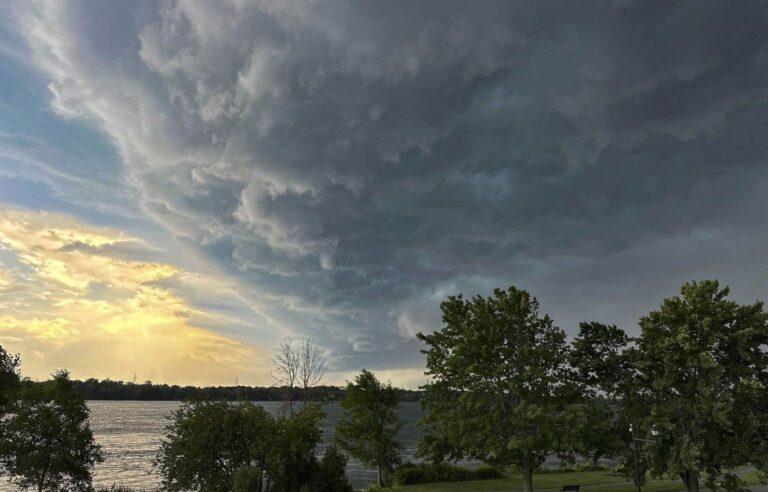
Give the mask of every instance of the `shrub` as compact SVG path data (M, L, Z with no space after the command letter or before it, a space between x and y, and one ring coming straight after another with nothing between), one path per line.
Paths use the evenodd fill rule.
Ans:
M398 485L406 485L436 482L448 482L502 478L504 477L497 469L487 466L481 466L473 468L454 465L445 463L431 464L421 464L405 463L396 469L394 476L394 483Z

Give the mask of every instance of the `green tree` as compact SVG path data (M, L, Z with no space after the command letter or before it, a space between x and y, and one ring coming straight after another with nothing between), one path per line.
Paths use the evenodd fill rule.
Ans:
M347 460L343 453L333 444L326 449L322 459L319 464L317 473L315 475L310 490L313 492L352 492L352 488L345 475Z
M608 325L596 322L580 323L579 331L572 344L569 358L585 400L583 404L578 427L577 450L594 464L602 457L614 457L625 454L630 448L631 443L624 405L628 387L632 381L632 369L630 344L632 340L624 331L614 325ZM634 474L634 461L629 464ZM629 466L623 468L629 470Z
M766 415L765 411L766 377L768 358L765 348L768 343L768 316L761 302L740 305L728 299L729 288L720 288L718 281L709 280L683 284L680 296L664 300L659 308L640 319L641 332L633 362L636 373L632 381L636 388L636 409L646 417L639 425L659 430L656 442L649 445L651 471L655 474L678 474L689 492L698 492L701 472L706 472L711 487L720 482L733 489L741 486L731 471L735 467L751 462L764 470L768 457L765 446Z
M250 403L217 402L213 401L192 401L185 404L172 414L166 436L162 442L156 461L162 475L164 490L172 491L198 490L211 492L231 490L236 470L242 468L252 467L261 471L262 482L258 485L268 491L273 477L268 471L277 430L274 418L260 406Z
M60 371L54 374L53 380L42 386L33 385L26 381L22 384L4 428L5 437L0 447L2 463L12 482L23 489L32 487L40 491L91 491L92 469L95 464L104 460L100 448L95 442L88 422L89 410L83 397L75 391L66 371Z
M539 302L525 291L510 287L507 291L496 289L491 298L475 297L467 301L460 296L451 296L441 304L444 327L433 334L417 336L429 347L425 351L430 382L424 386L425 394L421 403L427 413L422 423L428 426L419 441L418 454L436 461L469 457L482 460L494 466L517 465L522 472L524 489L529 492L533 491L532 474L550 453L572 451L575 438L572 430L578 414L573 404L579 395L570 379L565 333L555 326L548 315L539 316Z
M346 411L344 417L336 426L336 443L345 451L365 465L377 468L377 479L379 486L385 485L385 477L389 476L400 460L400 444L395 438L402 424L398 415L399 399L397 390L388 383L384 385L369 371L364 369L352 382L347 382L346 397L341 404Z
M156 462L162 474L164 490L173 491L196 490L210 492L224 491L273 492L311 492L323 470L316 458L316 450L322 438L320 427L323 413L319 405L314 404L294 414L275 418L261 406L251 403L216 402L203 400L188 402L172 415L166 438L162 442Z

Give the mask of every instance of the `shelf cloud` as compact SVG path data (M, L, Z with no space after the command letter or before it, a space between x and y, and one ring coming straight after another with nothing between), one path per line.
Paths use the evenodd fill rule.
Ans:
M49 88L50 105L60 117L97 128L118 152L121 182L145 214L237 285L241 296L257 304L259 314L236 336L246 340L279 327L279 334L314 335L333 355L333 369L342 372L363 367L417 372L422 363L414 333L440 327L439 301L452 293L481 294L512 284L531 290L564 329L572 333L578 321L597 318L633 329L636 319L688 279L717 276L747 300L765 296L768 193L768 14L762 2L740 2L738 10L726 2L669 1L507 2L420 1L356 2L231 1L96 2L51 0L19 4L14 17L34 66ZM116 272L119 276L152 275L147 271ZM71 276L72 289L82 288L80 279ZM85 241L75 249L102 247Z

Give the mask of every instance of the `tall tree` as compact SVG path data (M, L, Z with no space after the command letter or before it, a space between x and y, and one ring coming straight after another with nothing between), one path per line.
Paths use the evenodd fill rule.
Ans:
M681 289L681 296L665 299L658 309L640 319L641 332L635 357L637 394L646 417L644 426L659 429L659 435L651 445L652 457L650 465L653 473L678 474L689 492L698 492L701 471L706 472L711 486L720 481L737 489L739 482L730 470L748 462L764 469L768 459L765 446L766 412L759 408L765 399L768 365L768 355L765 350L768 340L768 316L761 302L741 305L728 299L729 289L720 287L716 280L685 283Z
M461 295L450 297L441 304L444 327L430 335L418 334L419 339L427 345L427 373L431 381L424 387L425 395L421 402L427 413L422 422L428 427L419 440L419 455L435 460L473 458L498 466L518 465L523 475L525 492L533 491L532 474L549 453L566 451L572 447L572 429L577 413L571 404L577 396L569 382L568 351L564 332L555 326L549 316L540 314L537 300L524 291L511 287L507 290L495 289L493 297L485 298L478 296L466 301Z
M579 331L572 344L569 359L585 399L579 421L578 430L577 449L580 454L589 458L594 465L602 457L614 457L624 454L630 449L631 443L626 416L627 390L632 386L633 374L631 359L631 337L615 325L608 325L596 322L582 322L579 327Z
M299 372L298 370L299 382L301 383L303 392L303 400L304 408L307 407L309 388L319 385L325 375L326 363L325 355L321 348L313 341L311 337L308 337L301 342L299 350Z
M89 410L83 397L73 389L68 373L64 371L56 372L52 381L43 386L35 386L24 382L8 419L4 426L5 436L0 448L0 458L12 482L24 489L33 487L40 491L91 491L92 469L96 463L103 461L103 454L94 439L88 423Z
M301 364L300 352L293 339L284 339L278 348L277 352L273 358L274 367L272 372L272 376L274 384L285 389L286 393L286 399L290 413L293 413L293 407L294 389L298 380Z
M395 438L402 424L398 414L399 402L398 391L389 384L382 384L372 372L364 369L352 382L347 382L346 397L341 404L346 413L336 426L336 441L340 447L365 465L377 468L377 480L379 486L384 486L387 477L400 460L400 444Z

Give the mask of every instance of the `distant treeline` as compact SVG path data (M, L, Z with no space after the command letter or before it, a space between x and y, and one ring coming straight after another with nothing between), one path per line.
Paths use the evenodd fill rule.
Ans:
M252 401L282 401L287 399L287 388L273 387L227 386L203 387L156 384L150 382L140 383L117 381L107 379L101 380L91 378L84 381L76 380L72 381L75 390L81 392L87 400L132 400L155 401L179 401L198 398L231 401L243 400ZM312 401L339 401L345 398L345 388L333 386L317 386L308 389L307 400ZM400 401L409 402L417 402L421 397L422 393L418 391L399 389ZM303 401L302 390L294 387L293 396L293 401Z

